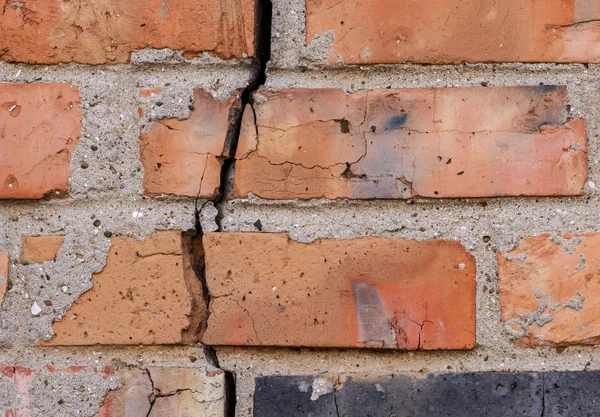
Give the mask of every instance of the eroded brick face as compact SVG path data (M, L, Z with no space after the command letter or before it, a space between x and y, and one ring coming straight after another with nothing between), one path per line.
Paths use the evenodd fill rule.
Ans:
M0 84L0 145L2 149L0 153L0 199L38 199L48 195L64 194L68 189L71 156L80 137L82 114L80 107L80 94L75 86L64 84Z
M382 348L410 350L469 349L475 346L475 261L459 243L439 240L420 242L397 239L368 238L353 240L322 240L309 244L292 241L284 234L232 233L209 233L204 236L207 285L212 296L208 326L202 342L211 345L249 345Z
M600 233L558 236L548 234L524 239L518 247L508 253L498 253L500 301L505 329L515 337L518 345L529 347L544 346L597 345L600 340L600 319L598 315L600 303L595 296L600 290L600 284L597 279L600 260L598 252L600 245Z
M424 2L402 0L391 3L385 0L358 2L331 0L306 0L307 14L307 31L306 40L309 44L316 35L330 37L332 41L327 54L328 64L401 63L405 62L428 63L495 62L600 62L600 5L594 0L546 0L506 1L484 0L480 2L435 0Z
M219 102L208 92L198 89L195 94L194 110L189 120L165 119L155 124L149 132L141 135L140 140L141 156L144 167L144 190L147 195L158 195L165 194L185 196L215 198L219 191L222 160L232 112L239 111L240 98L236 95Z
M55 322L53 326L55 337L47 342L40 341L40 345L121 345L176 344L193 342L196 329L204 314L201 286L192 269L188 255L189 246L182 239L181 232L155 232L143 240L123 237L110 238L112 244L104 269L92 278L93 287L76 301L65 315L62 321Z
M564 86L521 87L382 90L363 91L348 95L338 89L317 89L263 90L255 94L256 126L252 116L244 117L237 155L234 195L241 198L253 194L266 199L310 199L314 198L395 199L422 197L429 198L573 195L580 194L587 177L587 138L584 119L569 120L566 108L567 92Z
M113 64L129 62L131 53L147 47L158 49L166 48L184 51L186 56L191 58L203 52L222 58L240 58L253 55L254 21L254 0L212 0L202 1L180 0L153 0L141 2L134 0L116 1L108 0L78 0L67 2L59 0L36 0L24 2L7 0L0 18L0 43L2 47L0 59L4 61L49 64L76 62L87 64Z

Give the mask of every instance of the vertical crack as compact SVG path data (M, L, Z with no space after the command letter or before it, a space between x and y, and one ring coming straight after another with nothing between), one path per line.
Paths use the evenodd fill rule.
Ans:
M541 413L541 417L545 417L546 413L545 410L546 404L545 400L546 388L546 375L544 372L542 375L542 399L541 397L542 402Z
M235 169L236 155L244 112L247 106L254 112L252 95L266 80L267 63L270 59L271 39L272 0L256 0L255 8L255 42L254 75L241 94L241 105L233 106L229 116L229 126L221 159L221 166L219 190L214 202L209 201L200 207L200 191L196 199L195 210L195 225L192 240L191 260L193 269L201 285L205 308L205 313L200 324L196 326L197 340L201 340L202 335L208 327L208 319L210 315L211 296L206 279L204 252L202 244L203 233L201 222L201 211L208 204L212 203L217 209L218 213L215 220L218 227L218 232L223 232L223 204L232 191ZM203 345L204 355L209 365L222 370L225 374L225 404L224 417L234 417L236 408L236 393L235 376L233 372L221 369L215 348L211 346Z
M223 156L218 197L215 202L218 212L216 220L218 227L218 231L223 231L222 221L223 217L222 207L224 202L231 193L233 186L233 179L235 172L236 155L240 134L243 115L248 104L252 110L253 101L252 93L265 83L267 66L270 59L271 41L272 0L256 0L255 50L255 74L241 94L241 109L230 116L231 123L227 135Z

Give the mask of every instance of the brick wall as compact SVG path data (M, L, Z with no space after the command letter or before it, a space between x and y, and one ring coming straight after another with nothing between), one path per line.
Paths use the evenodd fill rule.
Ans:
M170 1L6 0L0 16L0 412L5 417L370 416L599 416L600 326L595 297L600 288L599 181L600 3L594 0L452 1L388 1L288 0Z

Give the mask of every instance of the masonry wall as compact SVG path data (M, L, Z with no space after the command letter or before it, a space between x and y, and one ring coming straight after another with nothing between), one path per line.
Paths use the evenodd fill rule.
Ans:
M598 267L598 169L600 3L594 0L410 2L307 0L110 2L106 1L7 1L0 18L0 412L7 416L243 416L598 415L599 329L595 296L600 286Z

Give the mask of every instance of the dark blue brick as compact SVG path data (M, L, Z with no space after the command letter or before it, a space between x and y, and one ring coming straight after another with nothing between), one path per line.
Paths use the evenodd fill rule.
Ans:
M313 384L315 380L315 376L268 376L255 379L256 386L254 396L254 416L259 417L329 417L337 417L333 393L331 392L333 376L320 377L315 384L320 387L319 381L327 379L329 383L321 387L324 395L313 395Z

